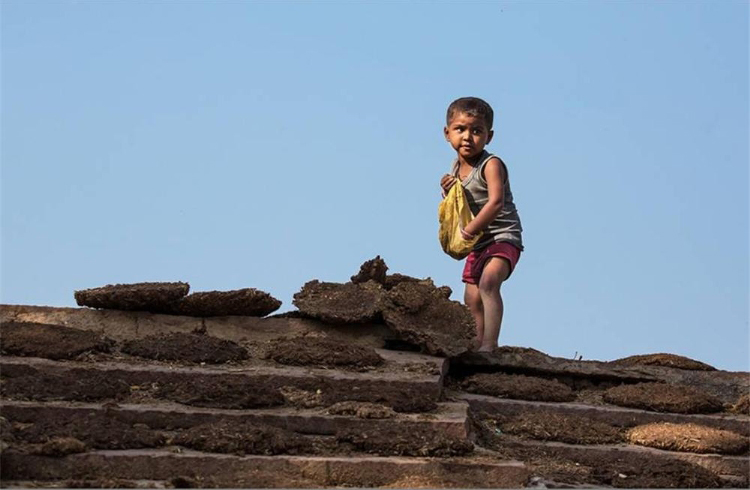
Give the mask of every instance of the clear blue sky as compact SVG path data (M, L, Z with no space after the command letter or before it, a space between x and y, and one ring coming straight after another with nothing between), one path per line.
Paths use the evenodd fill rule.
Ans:
M438 182L454 155L442 136L445 108L457 96L483 97L496 109L495 139L488 148L505 159L525 231L526 250L512 279L502 287L507 309L500 344L532 347L556 356L606 360L637 354L667 352L688 356L728 370L749 370L748 1L370 2L56 1L2 0L2 303L74 306L73 290L114 283L184 280L196 291L260 288L283 300L282 311L292 309L291 298L308 279L346 282L365 260L381 254L392 271L432 279L453 288L455 299L462 299L461 264L442 253L437 240Z

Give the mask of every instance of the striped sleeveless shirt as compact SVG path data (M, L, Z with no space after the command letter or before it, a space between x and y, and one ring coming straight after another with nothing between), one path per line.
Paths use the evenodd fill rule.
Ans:
M513 201L508 170L503 161L494 155L484 151L480 158L480 163L474 167L468 177L462 183L471 212L476 216L488 200L488 192L487 183L482 174L485 166L490 158L495 157L499 159L505 169L506 177L504 185L504 200L502 209L498 215L483 231L483 235L474 247L474 250L480 250L495 242L508 242L523 250L521 221ZM458 160L453 162L452 175L458 179Z

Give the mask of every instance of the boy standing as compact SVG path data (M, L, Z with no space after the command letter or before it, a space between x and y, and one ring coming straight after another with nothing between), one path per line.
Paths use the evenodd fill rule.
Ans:
M493 139L493 110L484 100L473 97L456 99L448 108L444 133L446 139L457 153L451 172L441 178L441 186L445 193L458 181L463 187L474 218L461 232L465 240L473 239L478 233L483 232L482 236L466 259L462 280L466 285L464 299L475 321L477 329L476 343L480 352L492 351L497 345L503 314L503 303L500 290L502 284L512 273L523 249L521 222L512 197L507 168L500 158L487 152L484 148Z

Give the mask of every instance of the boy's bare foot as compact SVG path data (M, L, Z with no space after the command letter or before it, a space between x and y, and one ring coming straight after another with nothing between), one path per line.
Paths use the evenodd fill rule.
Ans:
M481 347L482 343L481 339L476 338L472 340L471 345L471 349L472 351L476 351Z
M493 351L495 346L487 344L481 344L478 349L477 352L491 352Z

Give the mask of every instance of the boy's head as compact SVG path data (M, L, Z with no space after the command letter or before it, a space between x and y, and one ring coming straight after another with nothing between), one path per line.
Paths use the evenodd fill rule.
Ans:
M493 111L489 104L481 99L473 97L467 97L458 99L451 103L448 109L444 131L445 138L462 159L469 162L473 161L481 155L486 145L492 140L493 134L492 128L493 120Z
M446 125L450 125L451 121L456 115L460 113L483 118L488 130L492 130L494 113L490 105L482 99L475 97L464 97L455 100L448 107L446 118Z

